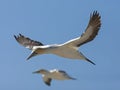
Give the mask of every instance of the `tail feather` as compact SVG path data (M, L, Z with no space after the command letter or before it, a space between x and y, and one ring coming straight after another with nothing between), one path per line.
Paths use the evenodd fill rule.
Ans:
M93 64L93 65L97 65L96 64L87 58L86 57L86 61L87 61Z

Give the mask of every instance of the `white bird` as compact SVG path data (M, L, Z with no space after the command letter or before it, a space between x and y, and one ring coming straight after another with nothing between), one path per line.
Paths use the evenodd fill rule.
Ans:
M51 84L52 79L59 80L76 80L76 79L69 76L65 71L61 70L53 69L54 70L49 70L49 71L44 69L40 69L40 70L33 72L34 73L42 74L43 81L44 81L46 85L50 86Z
M14 35L14 36L18 43L19 43L27 48L29 48L31 51L32 49L32 51L31 55L27 58L27 60L34 56L44 54L54 54L65 58L76 59L80 59L85 60L95 65L95 63L90 60L86 57L79 51L78 50L79 47L84 44L91 41L95 38L98 33L99 30L101 26L101 17L97 11L95 11L91 14L90 15L90 19L87 27L85 31L81 36L68 41L62 44L58 44L46 45L42 44L41 42L35 41L31 39L20 34L17 36Z

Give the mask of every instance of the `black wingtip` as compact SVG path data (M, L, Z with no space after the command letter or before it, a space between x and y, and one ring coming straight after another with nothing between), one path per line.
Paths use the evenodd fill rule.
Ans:
M15 34L14 36L15 40L17 38Z
M51 86L51 82L46 82L44 83L48 86Z
M51 84L50 83L46 83L47 86L51 86Z
M86 58L87 61L94 65L97 65L95 63L90 60Z
M18 35L14 35L14 37L18 42L18 38L23 35L20 34Z
M15 40L18 41L17 38L18 38L15 34L14 36Z
M19 35L19 36L23 36L20 32Z
M98 11L96 10L94 11L90 14L90 17L95 16L99 16L100 19L102 17L100 16Z

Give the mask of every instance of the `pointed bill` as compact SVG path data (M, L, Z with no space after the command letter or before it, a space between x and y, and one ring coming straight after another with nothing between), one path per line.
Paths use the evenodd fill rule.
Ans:
M35 53L37 52L32 52L28 57L26 60L28 60L33 57L39 54Z

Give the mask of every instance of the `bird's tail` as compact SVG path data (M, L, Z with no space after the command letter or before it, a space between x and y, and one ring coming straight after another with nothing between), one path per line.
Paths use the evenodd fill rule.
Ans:
M76 78L70 77L71 80L78 80Z
M87 58L85 58L85 60L93 64L93 65L97 65L95 63Z

